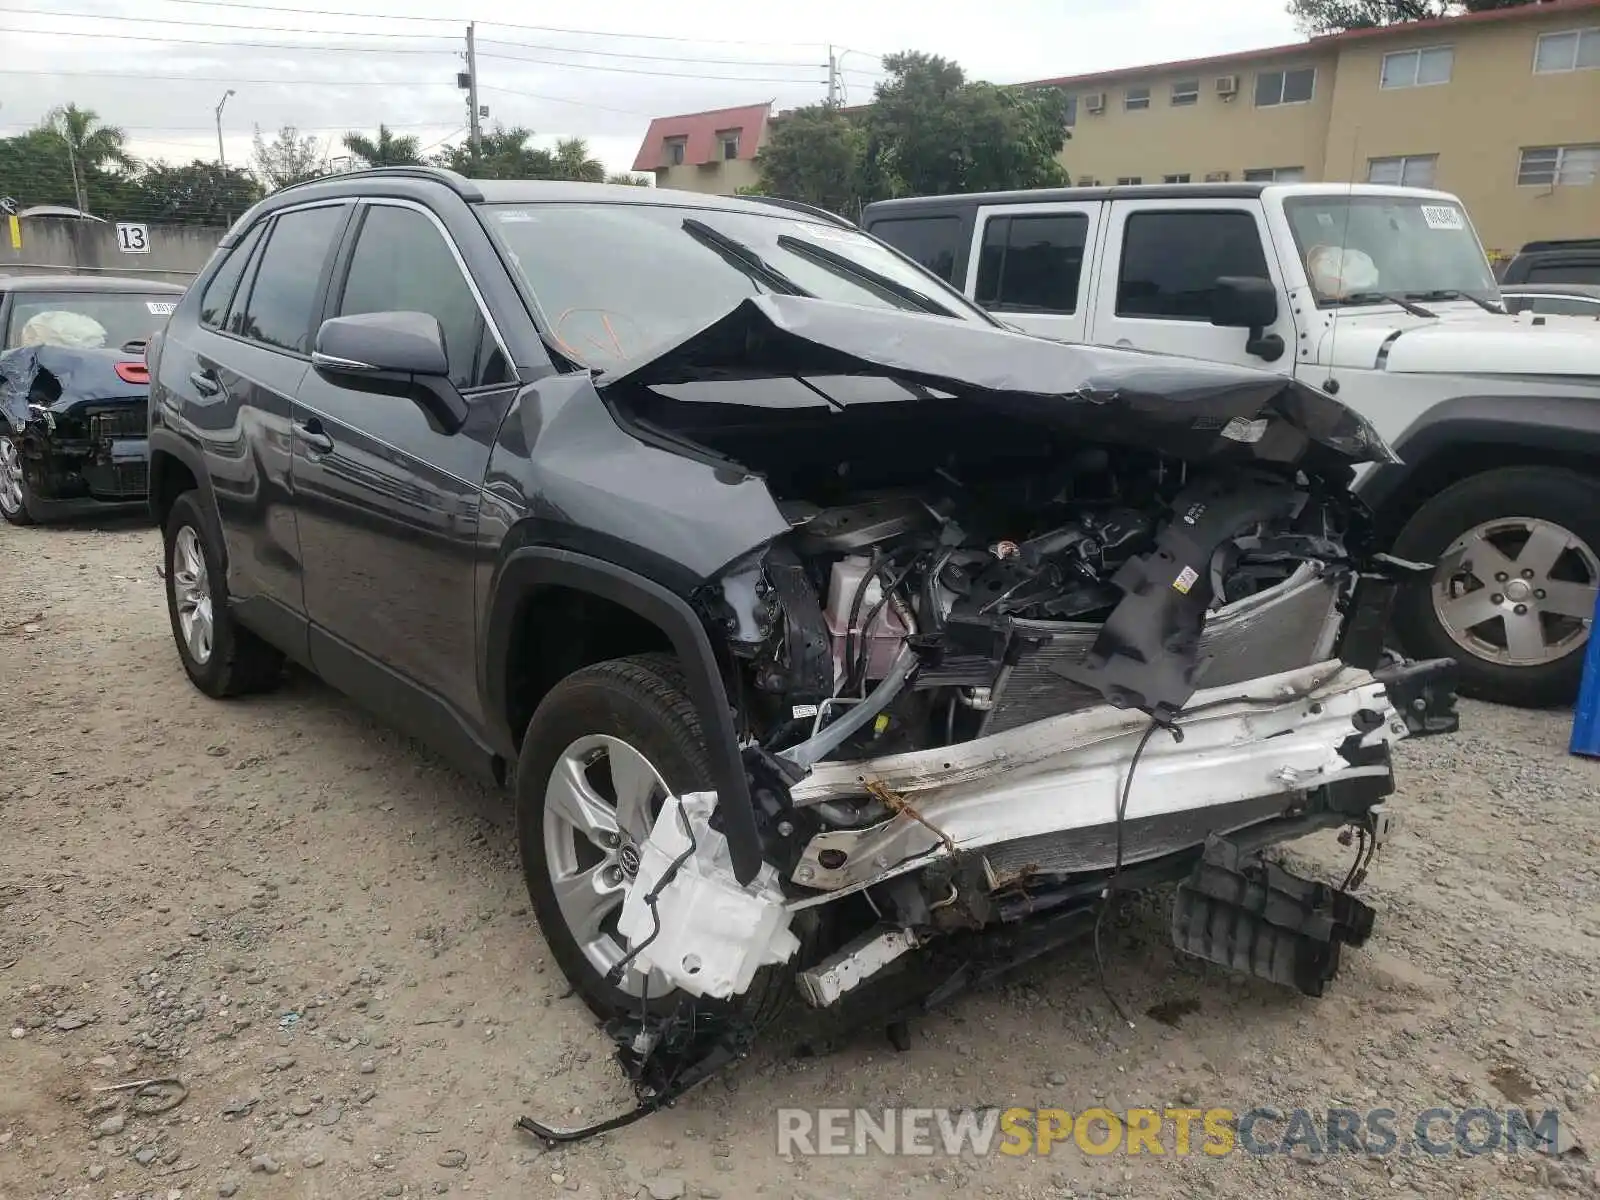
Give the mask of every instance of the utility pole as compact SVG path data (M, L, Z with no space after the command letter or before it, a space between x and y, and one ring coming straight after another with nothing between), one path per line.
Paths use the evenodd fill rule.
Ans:
M476 68L475 37L475 23L469 23L467 29L467 54L469 109L470 146L474 163L478 161L480 154L480 125L478 91L478 78Z
M827 103L829 107L836 107L838 103L838 82L839 76L836 57L831 43L828 47L828 96Z
M227 89L215 109L219 166L224 172L226 168L225 155L222 131L222 116L224 107L228 98L237 93L232 89Z

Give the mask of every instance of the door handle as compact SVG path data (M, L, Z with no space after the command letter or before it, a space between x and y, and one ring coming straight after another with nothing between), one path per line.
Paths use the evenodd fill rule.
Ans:
M189 381L202 396L215 396L221 392L221 383L210 369L192 371L189 376Z
M309 449L321 453L331 453L334 449L334 441L323 429L320 422L314 418L307 421L294 423L294 431L302 439Z

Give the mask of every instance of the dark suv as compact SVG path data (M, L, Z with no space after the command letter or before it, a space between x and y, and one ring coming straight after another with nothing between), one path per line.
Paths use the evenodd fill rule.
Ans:
M443 171L389 168L280 190L240 219L151 348L151 505L165 532L171 624L184 667L197 687L218 698L272 685L288 657L478 774L513 787L526 883L553 954L595 1010L647 1024L703 998L742 1013L768 1013L788 994L827 1006L908 951L951 936L1090 911L1112 891L1190 875L1174 923L1181 948L1317 992L1372 914L1347 894L1261 867L1258 850L1313 828L1353 823L1369 853L1387 832L1388 745L1400 737L1452 728L1447 663L1399 663L1380 646L1388 595L1410 566L1370 555L1348 483L1354 465L1392 457L1370 426L1323 392L1248 369L1035 339L1004 329L923 269L838 218L793 205L591 184L469 181ZM1235 953L1245 934L1279 939L1268 957Z

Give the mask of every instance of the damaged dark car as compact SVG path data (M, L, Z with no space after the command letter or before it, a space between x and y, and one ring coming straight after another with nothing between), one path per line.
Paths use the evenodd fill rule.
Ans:
M1450 662L1408 663L1383 648L1395 587L1427 567L1373 553L1365 514L1347 488L1356 465L1393 459L1369 424L1328 395L1277 375L1183 359L1063 344L1009 332L919 267L837 218L794 205L588 185L482 181L411 167L358 173L281 190L241 219L152 348L151 503L165 532L169 608L180 662L198 688L220 698L271 686L292 659L514 796L526 883L549 948L578 993L609 1025L647 1112L727 1061L789 1001L841 1009L914 963L963 947L920 1005L1082 934L1117 893L1176 882L1171 935L1181 951L1319 995L1375 914L1352 894L1391 828L1392 744L1456 728ZM1307 831L1346 827L1357 859L1339 884L1297 877L1262 853Z
M63 276L0 276L0 516L18 526L69 515L144 507L147 494L146 406L149 380L143 350L150 336L164 324L185 289L176 285L132 278Z

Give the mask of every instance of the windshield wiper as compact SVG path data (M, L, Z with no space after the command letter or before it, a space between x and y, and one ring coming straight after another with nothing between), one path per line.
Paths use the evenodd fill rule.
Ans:
M784 234L776 238L779 246L816 264L849 281L867 285L926 313L948 317L958 317L957 313L914 289L866 266L849 257L792 235Z
M1412 299L1441 301L1464 298L1473 302L1485 311L1499 315L1505 315L1506 311L1503 306L1497 306L1490 300L1475 293L1457 289L1438 289L1422 292L1408 292L1407 297Z
M1342 297L1340 303L1359 305L1381 303L1386 302L1395 304L1411 314L1420 317L1437 319L1437 314L1399 294L1373 291L1354 293Z
M715 252L731 265L753 279L778 292L805 297L811 294L761 257L754 249L696 218L690 217L682 221L682 230Z

